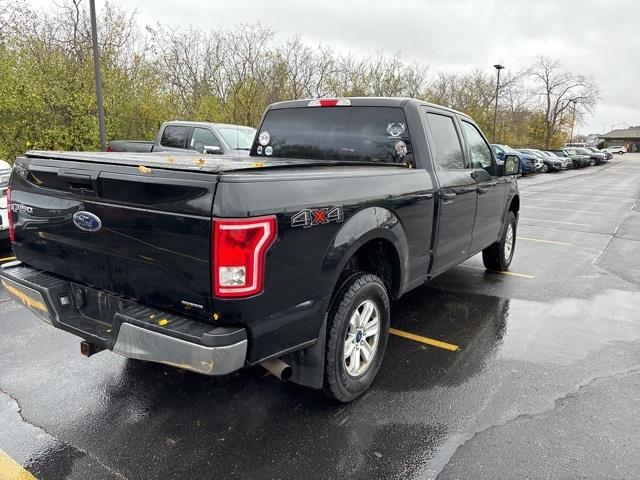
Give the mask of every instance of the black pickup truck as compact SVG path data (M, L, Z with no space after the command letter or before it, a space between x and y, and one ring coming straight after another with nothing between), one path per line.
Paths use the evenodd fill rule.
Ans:
M517 186L518 158L510 155L499 165L485 137L471 119L462 113L413 99L385 98L301 100L274 104L265 112L249 158L31 151L16 160L10 182L11 239L17 260L2 267L0 278L7 292L49 323L82 338L81 349L86 356L106 348L130 358L159 362L209 375L219 375L260 363L279 377L322 390L329 396L343 402L354 400L370 386L381 364L390 325L390 302L481 251L487 269L506 271L513 257L520 200Z

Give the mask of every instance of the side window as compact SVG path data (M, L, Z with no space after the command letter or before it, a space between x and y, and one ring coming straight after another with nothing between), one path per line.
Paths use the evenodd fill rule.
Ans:
M187 148L187 145L189 130L190 127L186 126L172 125L168 125L164 130L161 139L161 145L165 147L176 148Z
M193 133L193 135L190 148L199 152L203 152L204 147L217 146L221 146L218 140L215 136L210 130L203 128L195 127Z
M475 126L462 120L463 130L468 141L469 147L471 164L473 168L482 168L490 170L493 165L490 149L480 133Z
M427 113L428 121L434 144L434 158L441 167L447 169L465 169L464 163L462 149L453 118L443 115L432 113Z

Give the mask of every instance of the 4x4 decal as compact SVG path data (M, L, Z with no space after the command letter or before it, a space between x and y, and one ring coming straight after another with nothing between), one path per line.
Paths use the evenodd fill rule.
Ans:
M344 219L343 206L332 206L334 207L316 208L306 209L300 211L291 217L291 226L307 228L318 225L334 222L338 223L343 222Z

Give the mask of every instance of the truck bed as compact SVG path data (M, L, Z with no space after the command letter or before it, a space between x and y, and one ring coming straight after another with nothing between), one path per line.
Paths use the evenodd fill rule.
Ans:
M334 179L376 175L387 178L389 174L409 174L411 170L387 165L348 164L329 169L321 168L321 164L336 163L291 159L240 159L214 155L195 155L155 153L145 154L134 153L31 151L17 160L13 199L29 207L29 211L16 213L17 239L14 246L17 257L30 266L94 288L116 293L167 310L209 319L212 311L210 270L212 213L216 215L213 195L221 197L219 203L229 210L217 214L243 216L270 204L268 190L291 180L326 181L330 177ZM84 231L75 224L74 216L77 212L97 218L101 223L96 232ZM216 189L223 172L226 182L246 183L249 187ZM245 200L255 194L262 196L248 209ZM259 182L264 188L255 188Z
M144 167L171 170L219 173L233 171L276 167L336 165L354 166L371 165L397 168L403 165L378 163L372 164L349 162L323 161L299 159L274 159L266 157L255 158L247 157L242 158L231 156L198 154L194 152L182 153L165 152L149 153L114 152L87 152L30 150L23 157L37 159L48 159L77 161L95 164L118 165L141 167L141 173L145 173Z

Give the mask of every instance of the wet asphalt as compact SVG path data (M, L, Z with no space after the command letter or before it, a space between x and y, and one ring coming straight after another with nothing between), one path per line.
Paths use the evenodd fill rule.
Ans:
M460 346L459 351L446 350L392 335L376 385L362 398L346 406L327 402L319 393L279 381L258 367L224 377L210 378L159 365L127 360L107 351L86 359L79 354L79 338L48 326L0 293L0 449L41 479L240 478L263 479L412 478L637 478L640 465L640 214L640 154L627 154L599 167L521 178L522 204L512 276L486 272L478 255L393 304L392 327Z

